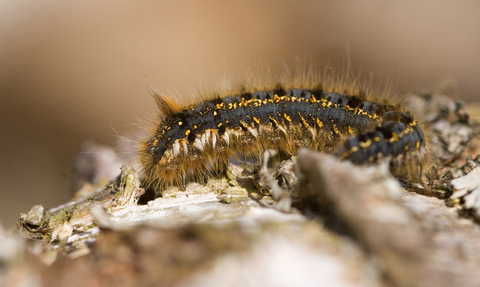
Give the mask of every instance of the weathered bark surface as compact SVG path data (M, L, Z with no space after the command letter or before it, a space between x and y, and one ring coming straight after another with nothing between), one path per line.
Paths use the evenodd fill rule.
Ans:
M387 164L369 167L358 167L346 162L339 162L330 156L302 149L297 158L277 164L269 169L264 165L230 166L227 178L210 180L206 185L191 183L185 191L173 189L164 192L162 197L154 199L142 188L134 170L124 167L119 177L94 192L84 189L82 195L60 207L46 211L38 204L20 218L17 233L11 236L0 233L0 283L8 286L320 286L478 286L480 262L480 195L479 149L478 124L470 120L465 107L440 94L411 95L407 100L427 122L431 131L430 146L439 160L436 165L439 177L422 185L399 181L390 175Z
M347 231L364 247L381 262L386 275L397 286L474 286L480 282L480 274L474 271L480 267L480 228L472 222L466 223L447 208L442 200L402 191L397 182L390 175L386 166L382 168L374 167L362 170L347 163L339 163L332 157L301 150L298 156L299 175L301 180L299 195L310 202L311 208L329 208L334 216L345 224ZM453 240L444 240L450 237Z

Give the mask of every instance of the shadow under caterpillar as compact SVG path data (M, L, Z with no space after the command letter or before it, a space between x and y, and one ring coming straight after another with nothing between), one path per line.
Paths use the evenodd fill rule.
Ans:
M186 182L201 180L214 171L222 168L228 164L229 159L252 160L260 159L263 152L268 149L275 149L287 155L295 155L298 148L304 146L315 150L332 153L341 160L348 160L356 164L368 164L390 159L390 170L395 177L416 180L420 179L430 158L425 135L421 126L401 104L393 104L369 100L366 96L324 91L320 85L313 88L298 87L286 89L279 84L275 89L245 91L225 96L219 96L184 107L182 107L170 99L157 93L152 94L160 110L161 120L153 135L140 143L138 159L146 183L156 188L165 188L169 186L185 187Z

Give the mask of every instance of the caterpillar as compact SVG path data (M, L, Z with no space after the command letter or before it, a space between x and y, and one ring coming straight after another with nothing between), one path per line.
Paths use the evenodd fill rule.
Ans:
M375 101L365 93L344 93L323 88L321 84L290 87L278 85L270 89L246 89L224 96L216 95L209 99L183 107L169 98L156 92L152 94L159 109L160 122L153 131L154 135L140 142L138 159L145 181L156 189L171 186L185 187L186 182L200 180L211 174L213 170L220 170L226 166L230 159L243 160L258 160L266 149L274 149L291 156L295 154L298 148L304 146L315 150L332 153L341 160L348 160L356 164L373 164L390 158L390 170L395 177L419 180L430 158L427 146L427 139L420 123L401 105L379 100Z

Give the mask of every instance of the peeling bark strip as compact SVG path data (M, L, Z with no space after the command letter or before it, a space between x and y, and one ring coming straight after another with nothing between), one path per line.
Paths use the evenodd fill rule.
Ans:
M186 181L203 179L211 170L222 169L228 162L229 158L242 159L257 159L267 149L279 150L288 155L294 155L299 147L305 146L316 150L333 153L340 159L347 160L357 164L374 163L392 157L391 170L395 176L417 179L421 178L423 167L428 160L425 136L419 123L401 106L373 101L360 96L325 91L320 88L285 89L280 87L273 90L245 92L240 94L214 98L183 108L161 95L154 95L162 120L152 137L142 143L139 158L147 182L157 187L163 188L172 185L185 185Z

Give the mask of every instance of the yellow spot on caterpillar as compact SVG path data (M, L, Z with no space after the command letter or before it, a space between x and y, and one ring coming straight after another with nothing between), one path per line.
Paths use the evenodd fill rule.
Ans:
M213 113L214 116L217 116L217 112L215 110Z
M394 132L392 132L392 136L389 140L390 143L393 143L399 140L399 135L398 135Z
M310 99L311 104L312 103L315 103L317 101L315 97L314 96L313 94Z
M351 148L351 149L341 155L343 156L339 157L342 159L346 158L352 154L358 151L359 148L357 147L359 146L355 146Z
M359 142L359 144L362 148L366 148L370 147L372 142L371 142L370 138L369 140L368 138L366 142Z
M186 130L185 135L185 136L189 137L187 136L189 135L191 131L190 130Z
M197 129L198 128L197 125L194 125L194 129Z
M155 139L153 143L152 142L152 146L156 147L158 144L158 139Z
M349 134L354 135L355 133L355 132L351 126L349 125L347 129L349 133Z
M415 120L413 120L410 124L409 122L409 126L414 127L419 123Z
M308 128L309 128L309 124L308 123L305 119L301 114L299 111L298 113L301 119L304 126Z
M292 117L288 116L285 112L284 115L283 115L286 120L290 122L291 122L291 118Z
M418 140L416 143L416 148L419 149L420 147L420 143Z
M342 135L338 128L337 129L337 125L335 124L333 124L333 128L334 132L338 135Z
M253 120L258 124L260 124L260 120L256 117L253 117Z
M406 144L404 150L407 151L408 151L410 147L409 143L407 146Z
M222 124L221 121L217 126L219 129L222 125Z
M182 120L181 122L180 120L178 123L179 126L182 126L183 124Z
M382 141L381 140L381 138L379 137L373 137L373 141L378 142Z
M322 128L323 128L323 123L320 119L316 118L316 122L319 127Z
M274 123L277 127L279 125L277 120L270 115L269 114L269 119L274 122Z

